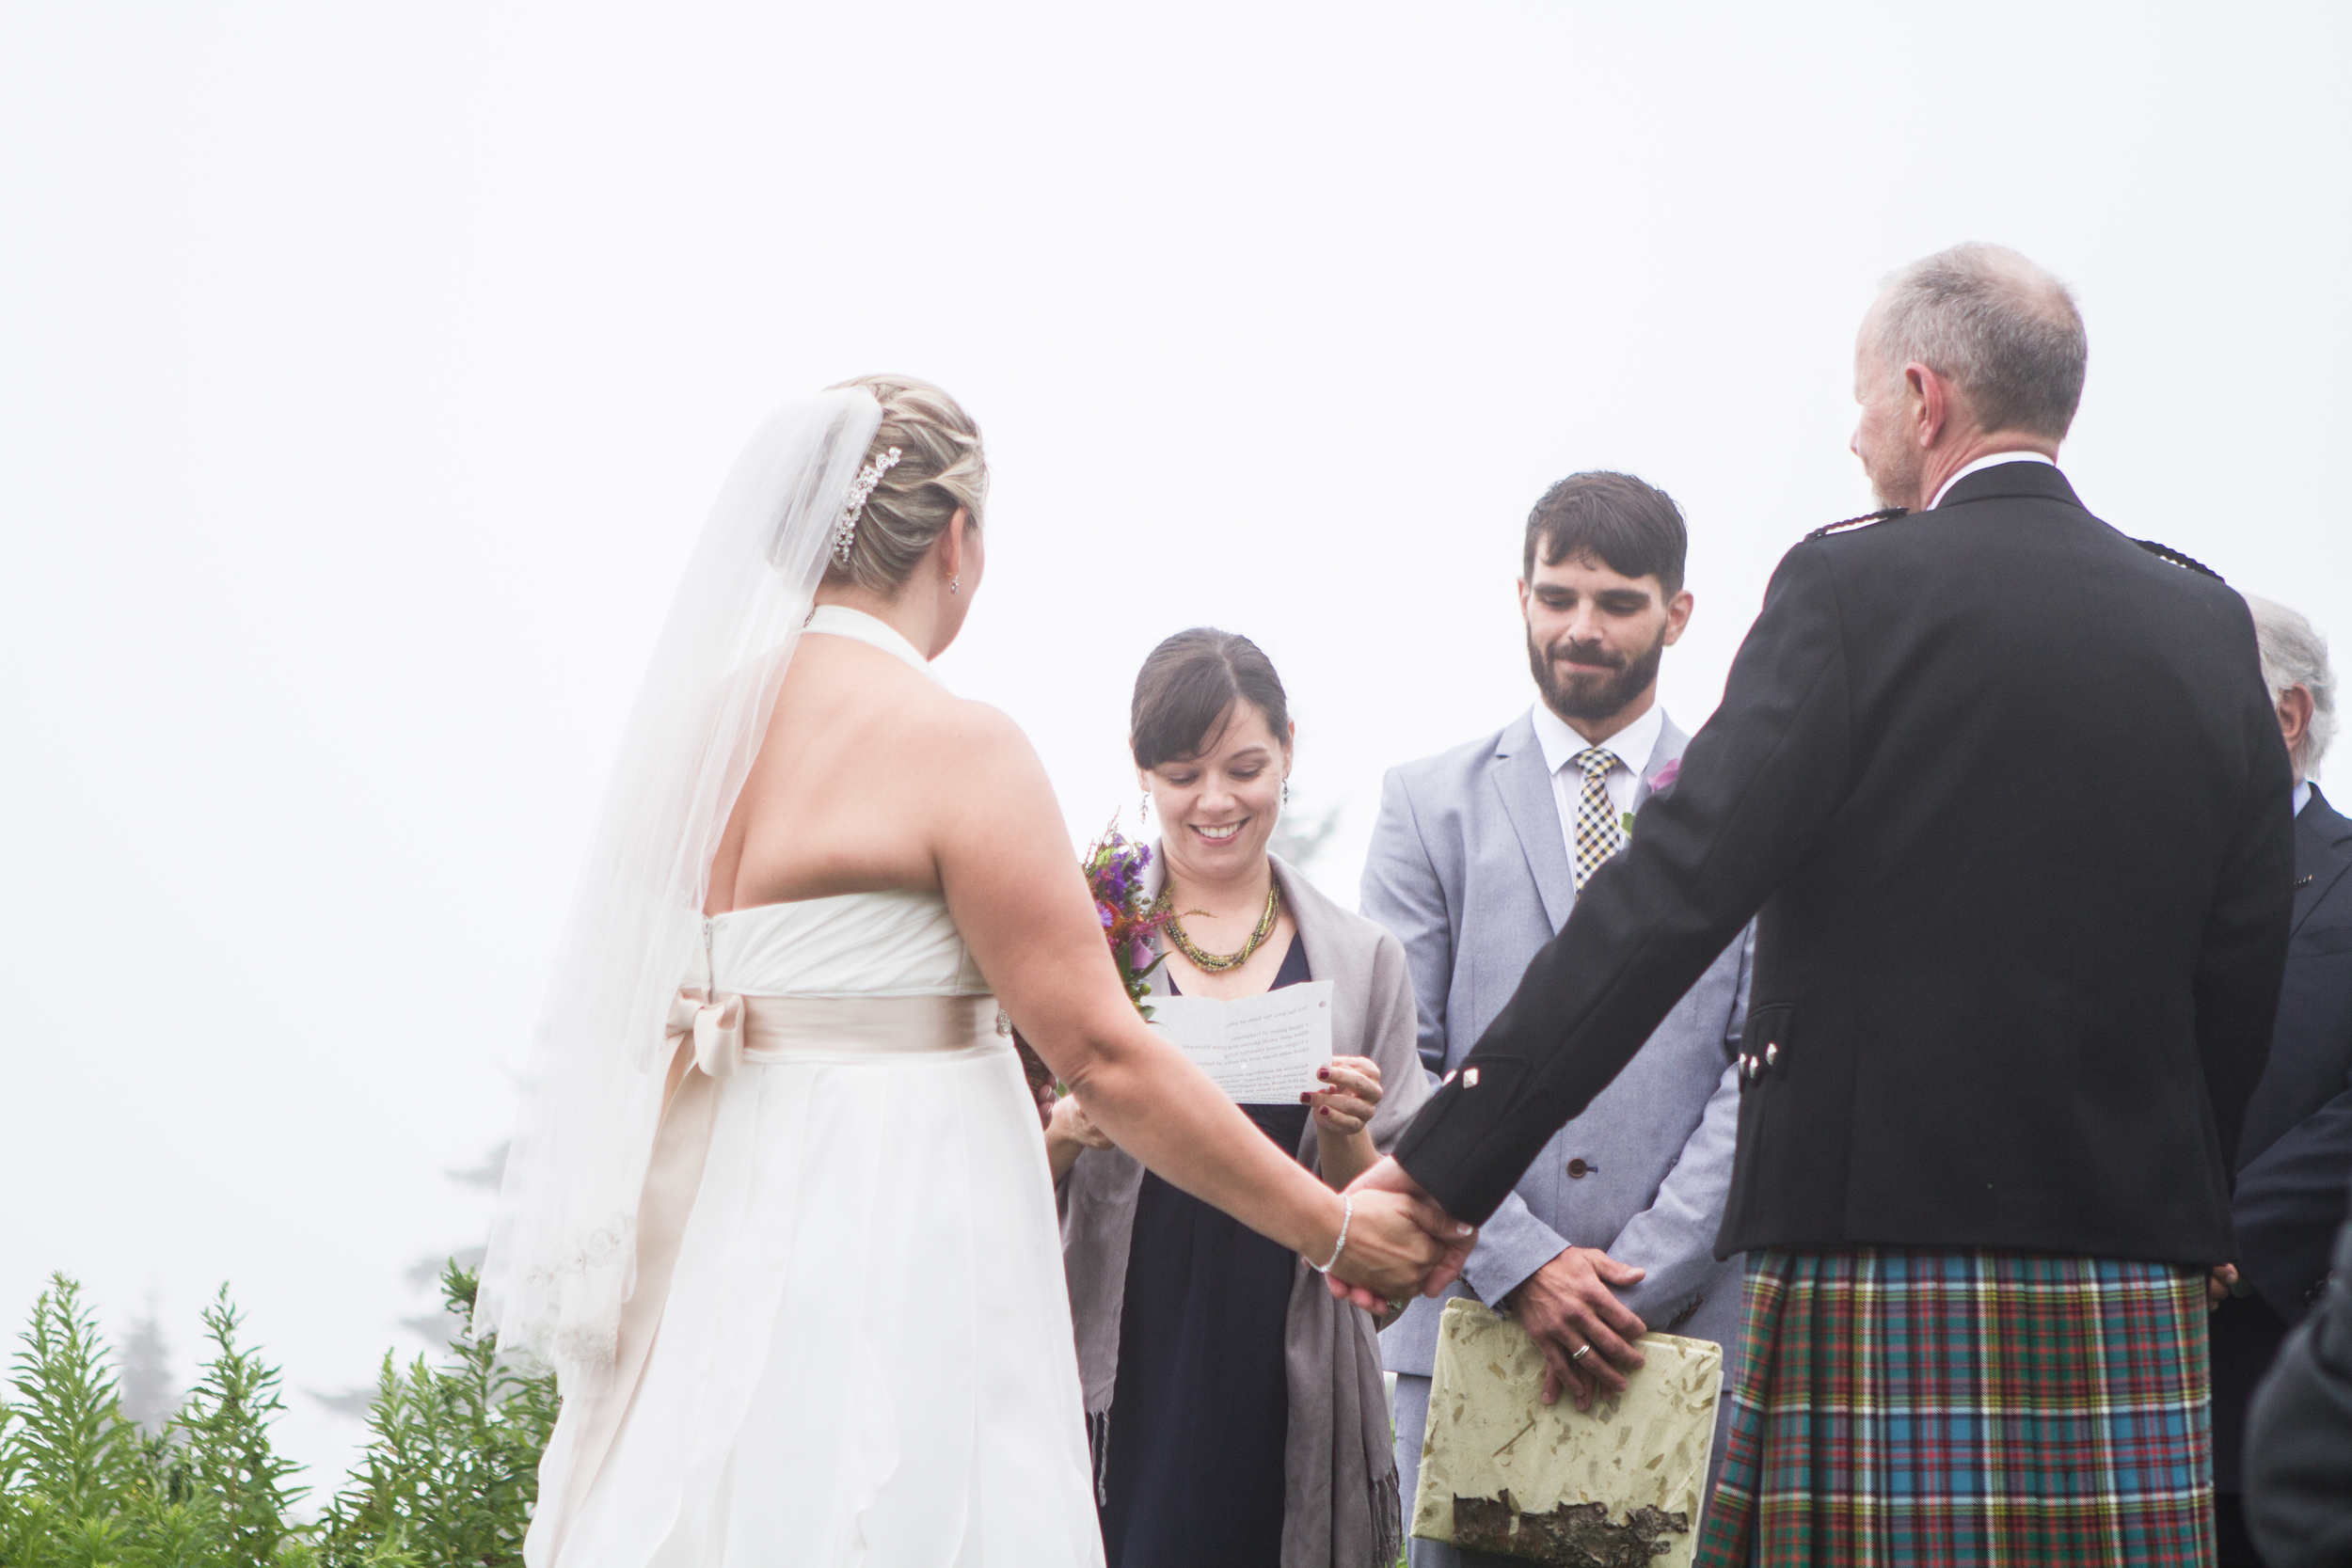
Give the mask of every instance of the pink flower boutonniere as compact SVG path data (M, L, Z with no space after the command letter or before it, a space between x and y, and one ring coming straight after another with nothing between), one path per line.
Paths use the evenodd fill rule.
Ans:
M1679 776L1680 761L1678 757L1668 761L1649 782L1649 793L1654 796L1669 789ZM1629 811L1622 816L1622 828L1629 839L1634 828L1635 813Z

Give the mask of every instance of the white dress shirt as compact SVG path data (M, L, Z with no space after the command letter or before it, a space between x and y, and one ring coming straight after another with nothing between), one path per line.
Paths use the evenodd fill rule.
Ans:
M1572 760L1591 745L1540 701L1533 707L1532 721L1551 779L1563 836L1571 866L1575 863L1574 820L1583 785L1582 770ZM1599 744L1617 759L1603 782L1618 816L1630 810L1642 770L1646 768L1661 733L1664 718L1662 707L1654 698L1648 709L1626 728Z
M1930 511L1939 506L1949 490L1963 479L1979 470L1999 465L2016 462L2032 462L2053 467L2057 466L2054 459L2040 452L2021 451L1996 453L1979 458L1949 477L1939 489L1930 506Z
M2295 784L2291 797L2293 816L2298 816L2309 801L2312 786L2307 780Z

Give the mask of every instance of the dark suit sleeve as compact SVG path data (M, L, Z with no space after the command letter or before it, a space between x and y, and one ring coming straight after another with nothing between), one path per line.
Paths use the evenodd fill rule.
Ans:
M2352 1560L2352 1225L2338 1238L2334 1278L2318 1308L2287 1340L2254 1398L2249 1415L2246 1454L2247 1519L2265 1561L2280 1568L2324 1568Z
M2193 985L2197 1042L2225 1168L2233 1168L2244 1114L2267 1061L2283 976L2292 911L2294 864L2293 781L2282 739L2266 706L2249 715L2251 765L2247 792L2209 911Z
M2239 1268L2280 1319L2292 1324L2309 1308L2311 1291L2327 1275L2329 1243L2347 1215L2347 1180L2352 1178L2352 1080L2344 1090L2273 1143L2238 1173L2233 1210Z
M1563 930L1536 955L1511 1001L1399 1142L1399 1163L1454 1215L1483 1223L1551 1136L1614 1078L1661 1021L1813 845L1845 791L1851 758L1849 691L1836 591L1822 544L1794 548L1776 570L1761 613L1734 660L1721 707L1687 748L1676 786L1644 804L1629 847L1587 883Z

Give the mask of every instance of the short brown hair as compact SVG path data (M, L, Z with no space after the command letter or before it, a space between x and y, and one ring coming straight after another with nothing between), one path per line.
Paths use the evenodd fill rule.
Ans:
M1279 741L1286 742L1290 726L1285 690L1270 660L1253 641L1241 635L1198 626L1170 636L1150 653L1136 676L1131 710L1131 744L1136 767L1150 771L1166 761L1196 757L1213 741L1236 705L1244 703L1259 711Z
M1683 586L1687 554L1687 527L1680 510L1666 493L1629 474L1598 469L1573 475L1550 486L1527 517L1521 576L1532 580L1540 546L1544 564L1557 564L1579 556L1593 558L1628 578L1657 575L1664 596L1671 599Z

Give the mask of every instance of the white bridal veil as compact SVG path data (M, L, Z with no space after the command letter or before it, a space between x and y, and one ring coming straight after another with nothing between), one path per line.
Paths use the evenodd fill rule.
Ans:
M567 1398L593 1390L611 1369L621 1307L634 1281L636 1209L660 1111L665 1070L664 1021L698 941L710 863L768 724L773 702L823 572L833 529L882 419L879 405L864 388L845 388L780 409L755 435L729 473L681 582L627 728L544 1006L474 1312L475 1326L555 1366Z

